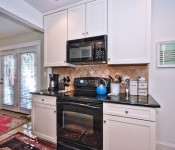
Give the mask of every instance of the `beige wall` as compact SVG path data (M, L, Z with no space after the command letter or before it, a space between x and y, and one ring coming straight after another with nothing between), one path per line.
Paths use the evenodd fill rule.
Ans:
M44 77L44 72L47 72L46 68L44 68L44 34L40 32L37 32L33 31L35 32L30 32L23 34L13 37L1 40L0 41L0 47L8 46L16 44L24 43L32 41L41 40L41 48L40 52L41 56L40 56L41 72L41 89L43 89L47 88L47 77Z

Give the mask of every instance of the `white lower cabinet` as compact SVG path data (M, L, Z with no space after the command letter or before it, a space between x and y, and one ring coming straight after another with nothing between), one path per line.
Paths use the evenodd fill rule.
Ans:
M32 100L32 130L33 134L39 137L52 142L56 143L56 97L47 96L33 95Z
M155 109L153 108L149 108L133 106L129 106L117 104L114 104L104 103L103 110L103 123L104 121L103 128L103 149L106 150L154 150L156 149L155 145L156 145L155 141L156 137L156 130L155 113ZM143 116L147 116L147 119L143 120ZM141 116L141 118L138 117Z

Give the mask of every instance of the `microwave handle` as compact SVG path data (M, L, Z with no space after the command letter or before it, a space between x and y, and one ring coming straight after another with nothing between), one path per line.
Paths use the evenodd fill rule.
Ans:
M58 104L62 104L71 105L84 107L92 109L100 109L100 107L97 107L89 105L79 103L67 102L57 102Z

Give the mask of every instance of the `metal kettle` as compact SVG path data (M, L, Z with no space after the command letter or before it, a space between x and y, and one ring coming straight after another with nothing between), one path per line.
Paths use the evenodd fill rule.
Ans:
M102 95L106 94L107 92L107 83L104 79L100 78L98 81L97 88L96 89L96 93Z

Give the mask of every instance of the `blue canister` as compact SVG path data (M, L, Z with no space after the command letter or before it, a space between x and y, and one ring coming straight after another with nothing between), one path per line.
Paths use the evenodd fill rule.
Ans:
M106 86L105 86L101 84L102 85L97 86L96 90L97 94L102 94L100 95L105 94L107 93L107 89Z

